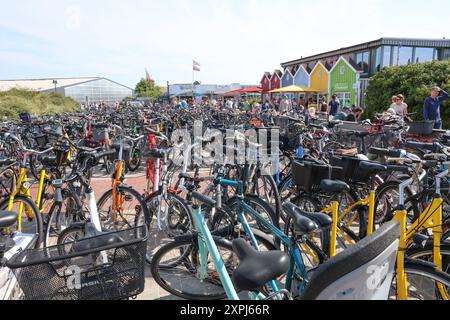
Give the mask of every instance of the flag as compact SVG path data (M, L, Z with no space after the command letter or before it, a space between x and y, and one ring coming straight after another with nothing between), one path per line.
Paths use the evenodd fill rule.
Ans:
M148 72L146 68L145 73L146 71L146 77L147 81L153 81L153 80L151 76Z
M193 70L196 71L200 71L200 63L194 60L193 61Z

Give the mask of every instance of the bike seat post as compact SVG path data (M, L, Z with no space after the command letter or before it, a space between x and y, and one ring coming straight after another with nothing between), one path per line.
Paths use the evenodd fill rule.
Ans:
M399 185L399 206L402 210L404 207L405 201L404 196L406 187L412 184L414 180L411 178L403 182Z
M448 170L446 170L436 175L435 179L436 181L436 195L440 197L441 195L441 180L447 177L450 171Z

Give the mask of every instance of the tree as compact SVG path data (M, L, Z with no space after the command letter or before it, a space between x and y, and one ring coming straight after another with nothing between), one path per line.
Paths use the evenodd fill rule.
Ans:
M376 113L380 113L385 111L390 107L392 95L403 94L406 98L406 102L409 106L408 112L413 113L417 113L413 118L417 120L423 120L423 108L424 100L430 95L431 87L438 86L448 92L450 89L450 60L445 61L438 61L385 68L370 80L366 97L366 116L371 117ZM444 123L444 127L450 127L450 104L448 100L441 104L441 115Z
M161 93L161 88L157 86L153 80L149 80L142 78L138 83L136 86L135 91L137 97L150 97L154 100L158 99Z

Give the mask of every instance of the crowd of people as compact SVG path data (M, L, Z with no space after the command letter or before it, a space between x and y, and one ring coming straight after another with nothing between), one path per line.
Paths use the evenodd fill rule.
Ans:
M353 105L350 107L341 105L337 95L333 95L329 104L326 97L322 97L318 104L312 97L306 98L302 96L298 98L292 98L286 95L275 99L267 99L263 102L259 99L248 97L234 98L236 97L214 98L211 99L204 97L199 101L193 98L172 98L171 103L172 107L185 108L200 106L212 106L221 110L238 110L251 113L268 112L275 115L298 114L302 115L308 118L326 117L330 119L337 119L345 121L359 121L362 117L365 111L360 107Z

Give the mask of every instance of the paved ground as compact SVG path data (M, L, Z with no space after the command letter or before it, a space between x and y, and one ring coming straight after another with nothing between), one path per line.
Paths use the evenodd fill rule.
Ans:
M145 290L138 298L138 300L155 300L159 299L164 300L175 300L180 299L168 293L162 289L161 290L160 286L152 279L149 265L147 263L146 268L146 281ZM92 183L97 199L99 199L103 193L111 188L111 178L103 171L95 173ZM140 193L142 193L145 191L147 183L145 176L145 171L142 166L139 171L135 173L131 173L127 174L125 182L128 185L132 187Z

